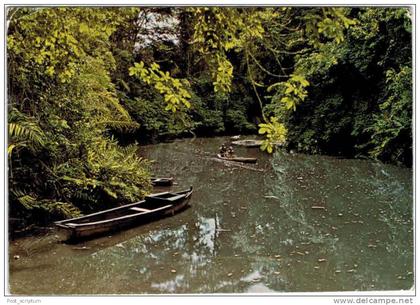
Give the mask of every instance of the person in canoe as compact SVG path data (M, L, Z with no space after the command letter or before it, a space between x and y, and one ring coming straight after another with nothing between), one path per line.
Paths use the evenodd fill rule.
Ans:
M223 144L222 145L219 149L219 153L217 155L218 158L227 161L232 161L250 163L256 163L258 159L254 158L240 157L236 156L236 155L232 146L227 147L227 145Z
M232 146L229 146L228 150L227 148L227 152L225 156L226 157L234 157L235 155L235 154L234 150Z
M220 148L219 149L219 154L223 157L225 157L227 153L228 149L225 144L222 144Z
M234 150L232 146L227 147L227 145L223 144L222 145L219 149L219 154L223 157L230 158L235 156L235 154Z

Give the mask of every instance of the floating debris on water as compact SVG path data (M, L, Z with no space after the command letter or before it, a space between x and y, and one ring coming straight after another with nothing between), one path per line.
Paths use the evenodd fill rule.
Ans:
M232 230L228 229L218 228L220 229L216 229L215 231L220 232L229 232Z
M72 249L77 250L87 250L91 248L89 247L83 246L81 247L72 247ZM124 248L123 246L122 248ZM117 246L118 248L118 245Z
M324 210L326 209L325 206L312 206L311 208L313 209Z
M103 272L112 277L118 272L127 274L139 268L140 272L128 286L120 285L118 293L154 293L158 290L163 293L177 293L190 290L208 292L209 288L220 287L217 291L247 293L250 286L255 291L268 288L275 292L327 290L350 291L402 289L409 289L413 284L412 239L412 219L403 227L401 220L411 219L411 185L405 181L393 184L377 179L376 168L366 161L349 160L342 167L351 166L351 172L337 171L322 157L308 157L311 163L294 163L306 161L306 155L299 155L292 160L286 155L269 156L261 155L261 165L267 169L267 176L261 177L253 174L230 174L217 164L212 168L206 163L189 156L190 148L189 144L185 149L186 160L171 160L172 152L165 156L160 149L151 157L159 157L162 163L159 167L171 169L179 180L189 184L199 183L189 175L207 170L203 179L209 181L208 185L202 184L192 203L196 208L147 228L131 229L126 233L114 236L112 241L102 238L97 241L86 244L99 252L93 261L87 253L92 251L61 250L64 246L69 250L72 246L59 244L49 248L45 256L51 259L52 268L65 260L57 259L57 255L69 256L67 269L82 268L88 264L99 264L93 271L93 277L100 279L97 285L107 293L112 293L115 287L105 287L100 280ZM20 273L18 268L30 266L31 260L39 259L44 253L30 257L22 252L17 243L10 255L11 263L18 267L13 269L14 283L19 283L25 272ZM359 184L354 184L355 195L349 200L345 195L349 189L348 180L357 180ZM185 260L192 269L191 275L183 266L179 271L170 265L179 266L180 259ZM317 173L308 173L318 158L323 161ZM68 291L84 292L83 287L66 287L62 287ZM34 289L43 290L45 284L34 282ZM387 212L378 219L378 207L382 207ZM118 261L117 268L107 268L112 261ZM259 283L252 282L258 276L262 277ZM338 193L332 189L340 182ZM60 249L55 256L50 253L56 249ZM52 286L50 290L59 291L59 287ZM180 168L185 164L189 165L184 171ZM368 191L364 192L364 185L369 185ZM297 180L297 176L302 176L302 183ZM21 292L21 287L14 287L17 292ZM14 257L13 253L21 253L19 257ZM42 274L50 272L48 267ZM273 178L266 179L274 172ZM216 194L214 188L221 189ZM345 226L344 221L352 222ZM359 165L365 169L359 171ZM388 252L384 247L391 247ZM309 187L305 190L301 185ZM362 224L366 218L366 226Z

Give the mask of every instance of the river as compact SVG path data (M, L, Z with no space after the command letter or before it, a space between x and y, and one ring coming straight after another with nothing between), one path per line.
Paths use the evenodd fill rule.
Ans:
M214 156L220 146L228 137L191 139L140 147L139 152L144 157L155 160L153 167L156 176L173 176L177 180L172 190L183 189L192 185L194 190L190 208L175 216L122 232L74 245L59 242L60 237L54 230L45 235L17 239L9 243L9 285L11 293L32 295L101 294L234 293L314 292L407 290L413 287L413 170L367 160L341 159L324 156L312 156L279 151L270 156L256 149L236 148L237 154L258 157L257 165L242 165L218 160Z

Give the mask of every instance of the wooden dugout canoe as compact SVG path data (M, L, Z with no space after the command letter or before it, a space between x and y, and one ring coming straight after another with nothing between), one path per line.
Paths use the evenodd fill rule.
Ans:
M260 147L263 142L262 140L255 140L249 139L247 140L243 140L233 141L232 144L235 145L247 147Z
M229 161L239 162L246 163L255 163L257 162L257 158L243 157L239 157L235 156L231 157L224 157L220 154L217 154L217 157L222 160Z
M173 180L175 180L171 177L167 178L151 178L151 182L153 186L171 186L173 184Z
M241 140L230 142L234 145L246 147L252 148L255 147L259 147L262 145L263 141L264 140L258 140L248 139L244 139L246 140ZM283 142L275 142L271 144L273 144L278 147L283 145L285 143Z
M146 196L144 200L137 202L79 217L55 222L55 225L66 231L68 240L73 240L84 239L110 232L117 231L122 229L149 222L152 220L162 218L173 215L187 207L193 190L191 186L190 189L177 192L165 192L153 194Z

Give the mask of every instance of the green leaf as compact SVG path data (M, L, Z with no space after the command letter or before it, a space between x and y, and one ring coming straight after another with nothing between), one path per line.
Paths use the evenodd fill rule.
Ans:
M110 196L116 199L118 198L117 194L110 189L106 187L104 187L103 190Z
M268 143L269 142L265 141L261 144L260 148L263 152L264 151L267 149Z
M265 127L263 127L259 129L258 133L261 134L268 133L270 129Z
M173 109L175 108L173 104L168 104L165 108L166 111L172 110L174 113Z
M267 88L267 92L270 92L275 88L280 86L284 83L278 82L276 83L275 83L271 85Z
M7 149L8 153L9 157L11 155L13 150L16 146L17 145L11 144L8 145L8 151Z

